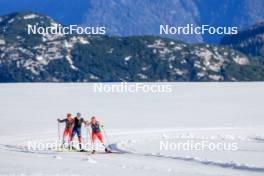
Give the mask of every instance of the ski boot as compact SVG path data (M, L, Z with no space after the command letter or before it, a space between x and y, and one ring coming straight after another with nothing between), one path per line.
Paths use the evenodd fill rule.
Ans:
M106 148L105 147L105 152L108 153L112 153L112 151Z
M82 144L79 144L79 150L80 152L84 152L86 151L82 148Z

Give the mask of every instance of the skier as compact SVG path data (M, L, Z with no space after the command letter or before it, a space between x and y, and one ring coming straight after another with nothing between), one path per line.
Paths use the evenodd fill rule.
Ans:
M111 153L111 151L107 149L105 145L103 140L103 136L101 132L101 126L103 129L103 125L102 125L97 121L95 116L94 116L90 119L92 120L88 123L87 124L87 125L91 125L92 133L92 143L94 144L96 138L100 139L99 140L105 148L105 152L110 153ZM92 154L94 154L95 153L95 149L93 149Z
M82 124L83 122L86 126L86 123L84 119L82 117L81 119L81 114L79 113L77 113L77 116L73 119L73 123L74 125L72 130L72 134L70 140L71 146L73 142L73 139L77 133L79 145L80 151L83 151L82 146L82 139L81 130Z
M63 147L66 141L67 136L69 136L69 139L72 135L73 120L72 115L73 114L69 113L67 114L67 118L60 120L62 119L57 119L58 122L61 123L65 122L65 128L63 134L63 141L62 145Z

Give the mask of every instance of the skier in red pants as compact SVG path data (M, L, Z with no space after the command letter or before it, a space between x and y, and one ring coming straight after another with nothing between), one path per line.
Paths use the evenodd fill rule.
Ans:
M105 148L105 152L110 153L111 153L111 151L107 149L104 143L103 139L103 135L102 135L100 127L103 127L96 119L94 115L91 119L92 120L88 123L87 124L87 125L91 125L92 133L92 141L93 145L96 139L97 137L98 139L102 144ZM96 153L95 152L95 151L93 148L92 154Z
M62 119L57 119L58 122L61 123L65 122L65 128L63 134L63 141L62 146L65 144L67 136L71 137L72 134L73 122L72 114L68 113L67 116L67 118L60 120Z

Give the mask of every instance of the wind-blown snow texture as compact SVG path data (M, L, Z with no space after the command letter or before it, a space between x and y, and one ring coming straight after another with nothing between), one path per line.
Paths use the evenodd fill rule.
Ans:
M264 174L264 142L263 130L264 125L262 101L264 97L264 83L173 83L173 93L152 94L148 93L93 93L93 84L0 84L0 117L2 124L0 131L0 175L124 175L176 175L199 176L216 175L227 176L240 175L247 176ZM104 124L110 140L112 148L124 154L105 154L90 155L86 153L63 153L50 150L40 151L26 150L27 141L49 143L57 138L57 118L61 118L68 112L81 112L86 120L94 114ZM189 139L197 142L205 140L212 142L234 142L238 144L238 151L159 151L159 144L160 140L183 142ZM83 134L86 142L87 137L84 129Z

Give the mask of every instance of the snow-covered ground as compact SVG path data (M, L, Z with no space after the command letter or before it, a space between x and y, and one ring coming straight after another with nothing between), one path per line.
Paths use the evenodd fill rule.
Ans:
M95 175L99 176L110 175L120 175L133 176L138 175L207 176L230 176L239 175L243 176L264 175L264 113L263 109L264 93L264 83L171 83L173 89L172 93L94 93L92 84L42 84L0 84L0 118L1 122L0 135L0 175ZM64 117L67 112L75 113L80 112L86 120L95 115L100 122L104 124L109 139L105 141L111 144L111 148L121 154L104 154L100 152L94 156L83 152L57 152L53 150L27 150L28 142L48 143L57 140L57 124L56 119ZM167 149L161 148L161 142L169 144L185 144L189 142L196 144L204 142L212 144L232 144L236 146L236 150L211 150L207 147L202 150L187 150L183 148L176 150L172 148ZM83 133L84 141L90 142L84 126ZM63 131L63 124L59 129Z

